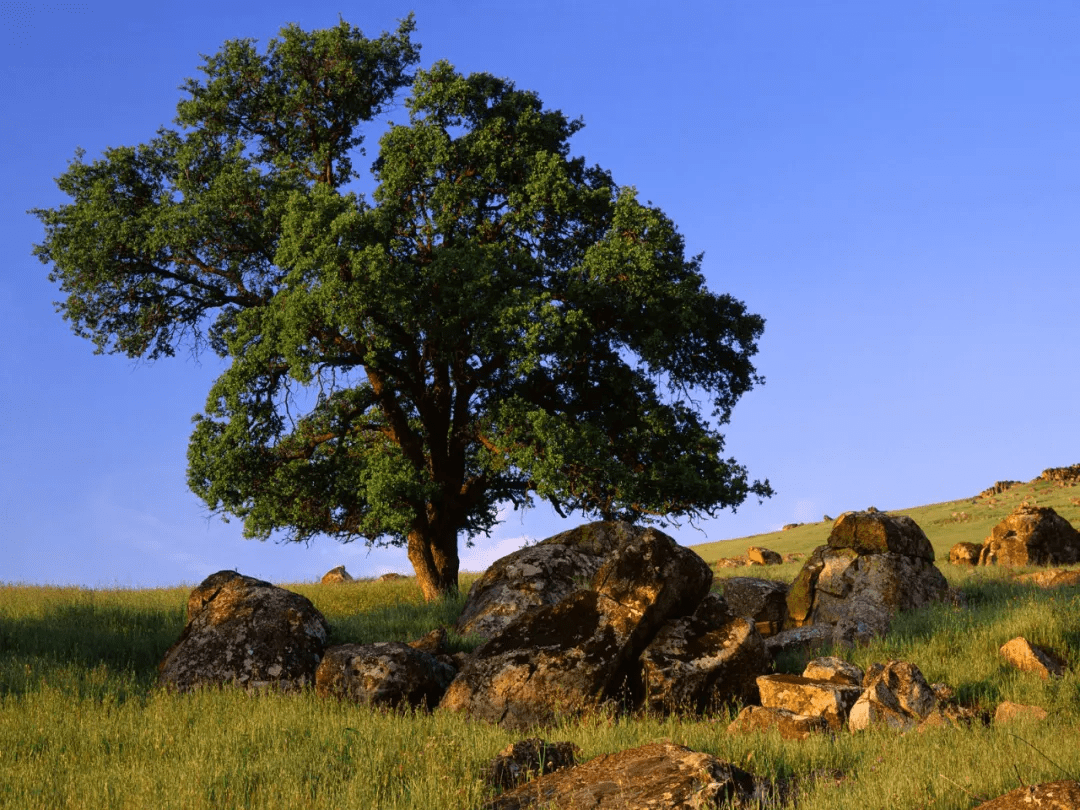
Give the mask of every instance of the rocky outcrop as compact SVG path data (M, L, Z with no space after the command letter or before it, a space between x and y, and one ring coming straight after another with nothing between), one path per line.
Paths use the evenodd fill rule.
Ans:
M634 530L615 529L622 540L597 571L588 590L576 590L554 604L529 609L476 649L445 695L440 707L511 726L527 726L552 722L556 717L574 714L607 700L636 700L641 690L639 657L665 623L690 615L709 591L713 574L699 556L656 529Z
M1065 673L1067 661L1053 651L1044 647L1031 644L1025 637L1017 637L1008 642L1000 648L999 653L1011 665L1024 672L1032 672L1039 675L1044 680L1054 677L1062 677Z
M996 483L979 494L982 496L989 497L1001 494L1015 486L1019 485L1022 482L1010 480L1003 480Z
M660 742L598 757L583 764L543 776L497 797L485 805L485 810L522 810L529 808L612 810L702 810L724 806L748 806L763 789L753 775L715 757L668 742Z
M749 577L731 577L723 581L723 596L733 615L751 619L763 637L774 635L782 629L787 617L787 599L788 587L787 583Z
M771 709L782 709L798 715L822 718L832 730L837 731L843 728L851 709L863 691L861 686L833 682L785 674L764 675L757 679L762 706Z
M556 535L532 546L528 546L497 560L472 585L455 629L462 635L479 635L485 638L491 638L529 608L555 604L575 590L586 588L605 561L620 544L646 530L619 522L594 522Z
M1066 467L1056 468L1049 468L1045 470L1040 474L1039 479L1054 482L1067 482L1080 481L1080 463Z
M345 566L341 565L327 572L320 580L321 584L336 584L354 582L355 580L346 570Z
M959 565L967 565L974 566L978 564L979 558L982 548L982 544L967 542L958 542L950 549L949 558L950 564Z
M539 738L531 738L508 745L487 767L484 776L485 782L495 788L505 791L516 787L540 776L575 766L580 752L577 746L570 742L561 742L551 743Z
M456 674L455 669L432 655L400 642L382 642L371 644L348 644L331 647L326 652L316 672L316 691L320 696L347 699L365 706L431 708L437 705Z
M670 622L663 626L641 656L645 708L654 712L703 712L715 710L723 704L737 702L748 703L757 702L756 677L771 670L771 661L762 638L750 619L733 616L721 595L711 593L704 598L692 616Z
M1049 507L1022 505L992 529L990 537L984 542L979 559L979 565L995 564L1008 566L1051 565L1066 565L1080 561L1080 533L1066 520Z
M1073 780L1060 780L1060 781L1031 785L1024 785L999 797L979 805L973 810L1075 810L1080 807L1080 782Z
M162 684L182 691L208 685L235 685L248 688L274 687L286 690L295 690L312 684L328 638L329 626L323 617L307 598L264 581L245 576L233 571L221 571L210 576L194 589L188 599L188 621L179 639L167 651L159 667L159 677Z
M863 730L875 725L882 725L902 730L916 727L931 714L937 706L936 695L916 665L907 662L891 661L886 664L875 666L865 676L863 693L852 707L848 719L849 729L853 731Z
M914 609L946 597L949 585L934 564L934 551L926 536L914 521L907 517L867 511L845 513L836 520L826 546L816 548L792 583L787 600L790 625L853 623L857 637L884 633L897 611Z

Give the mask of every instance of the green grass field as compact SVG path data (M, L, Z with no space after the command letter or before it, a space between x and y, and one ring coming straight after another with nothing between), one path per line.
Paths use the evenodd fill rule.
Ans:
M480 772L501 748L523 736L454 715L374 711L312 695L249 694L228 688L175 696L156 688L156 665L182 629L188 588L153 590L97 590L0 585L0 808L173 808L187 810L243 808L477 808L489 797ZM936 606L900 617L888 637L842 654L859 665L896 658L915 662L930 681L946 681L965 704L990 712L1002 700L1041 705L1051 713L1045 721L902 734L886 731L818 736L803 742L783 741L774 733L730 737L724 731L735 710L712 717L627 718L602 713L539 732L548 740L572 740L587 758L664 738L708 752L772 779L797 778L796 805L805 810L963 810L1024 783L1080 776L1080 588L1049 592L1015 583L1006 570L957 570L945 562L949 547L960 540L978 541L1023 498L1050 506L1078 525L1080 506L1071 502L1080 489L1039 484L1022 486L993 499L964 500L905 510L928 532L944 574L969 597L967 607ZM464 600L425 605L411 580L287 586L311 599L332 625L332 643L409 640L454 621ZM1046 682L1003 666L996 649L1018 634L1056 649L1072 666L1067 677ZM747 545L762 545L784 553L809 551L826 540L829 526L821 522L780 533L695 547L707 561L744 553ZM718 577L749 574L791 579L799 564L719 571ZM469 648L470 639L451 638L456 648Z

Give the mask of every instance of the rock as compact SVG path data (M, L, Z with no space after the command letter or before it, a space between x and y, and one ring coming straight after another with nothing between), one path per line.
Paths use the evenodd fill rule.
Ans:
M864 691L852 708L848 720L849 730L858 731L880 724L903 730L915 727L928 717L937 706L936 696L917 666L908 662L892 661L867 676Z
M1008 701L1002 701L996 708L993 719L994 724L1002 724L1018 720L1042 720L1048 718L1048 711L1038 706L1020 704Z
M1000 648L999 652L1010 664L1023 671L1036 673L1045 680L1051 677L1062 677L1065 672L1067 662L1055 652L1044 647L1033 645L1025 637L1017 637L1008 642Z
M1028 573L1017 577L1017 581L1032 584L1045 589L1080 586L1080 570L1069 570L1051 569L1051 570Z
M640 664L637 660L664 623L691 614L711 588L712 572L699 556L652 528L636 532L623 532L622 541L593 577L590 590L576 590L555 604L529 609L474 652L442 699L441 707L510 726L522 727L553 722L559 716L572 715L610 699L636 700L640 689Z
M1007 490L1022 483L1018 481L1005 480L997 482L996 483L979 494L982 496L990 497L1001 494Z
M783 739L802 740L808 738L812 733L829 731L829 724L823 716L816 716L799 715L785 709L753 706L745 706L736 718L727 728L727 733L747 733L753 731L765 731L775 727Z
M905 516L892 516L878 512L844 513L837 520L825 546L818 547L809 557L792 584L787 598L788 624L796 627L811 624L838 624L846 620L851 623L844 632L857 641L886 632L892 617L899 611L912 609L943 599L949 591L947 581L933 563L934 553L930 542L914 521Z
M537 777L576 765L580 750L577 746L570 742L551 743L539 738L530 738L509 745L492 761L486 770L484 780L492 787L503 790L509 790Z
M782 531L788 531L799 527L803 525L802 523L790 523L782 526Z
M851 708L862 693L862 687L812 679L793 675L776 674L760 676L757 680L761 698L761 705L767 708L784 709L798 715L823 718L832 730L840 730L846 721Z
M1010 566L1049 565L1067 565L1080 561L1080 533L1064 518L1048 507L1022 505L993 528L980 553L979 565L997 564Z
M594 522L556 535L534 545L523 548L497 560L472 585L455 628L462 635L478 635L490 639L529 608L555 604L575 590L586 588L609 555L622 543L646 530L619 522Z
M979 805L973 810L1075 810L1080 807L1080 782L1073 780L1062 780L1034 785L1025 785L992 800Z
M762 547L752 546L747 549L747 556L750 561L761 565L779 565L783 563L783 557L777 552Z
M392 581L396 581L408 578L407 577L398 573L393 572L385 573L378 577L378 581L384 581L382 582Z
M325 648L329 631L328 623L307 598L264 581L245 576L233 571L220 571L210 576L194 589L188 599L188 621L178 640L166 652L159 667L159 679L162 684L183 691L202 686L231 684L248 688L274 687L286 690L297 690L314 683L316 670Z
M414 649L436 656L449 654L448 639L448 634L446 628L440 627L433 630L420 639L408 643L408 645Z
M346 570L345 566L341 565L327 572L321 579L321 584L336 584L354 582L355 580Z
M787 599L788 585L785 583L750 577L731 577L723 581L723 596L733 615L751 619L764 638L773 635L781 630L787 617Z
M834 627L826 625L808 626L789 629L765 639L766 649L774 660L781 655L794 652L810 653L816 650L831 644L833 640Z
M316 691L320 696L348 699L365 706L431 708L437 705L456 674L454 668L438 660L432 655L399 642L382 642L371 644L346 644L329 648L318 668L315 679Z
M693 615L667 623L660 630L641 656L645 701L645 707L652 712L704 712L716 710L726 702L752 703L757 701L756 678L771 669L771 659L766 651L764 642L751 620L733 616L721 595L710 593L701 602Z
M959 542L952 547L949 554L949 563L957 565L969 565L973 566L977 565L982 548L982 544L966 542Z
M862 687L864 674L862 668L837 657L831 656L813 660L808 663L801 675L805 678Z
M833 518L827 514L824 514L822 520L824 522L833 522L835 518Z
M734 568L745 567L751 564L749 560L744 556L736 556L738 557L720 558L714 562L714 566L719 569L724 568Z
M1050 468L1045 470L1040 474L1039 479L1049 481L1061 482L1080 481L1080 464L1068 466L1070 467Z
M694 810L724 806L745 806L752 802L759 787L753 775L715 757L668 742L660 742L598 757L583 764L543 776L497 797L484 806L486 810L523 810L529 808L612 810Z

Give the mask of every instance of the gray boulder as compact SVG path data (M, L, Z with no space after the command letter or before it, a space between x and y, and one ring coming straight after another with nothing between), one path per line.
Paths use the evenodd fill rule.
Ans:
M551 722L561 715L572 715L609 699L626 698L636 690L639 657L664 622L690 614L711 587L712 573L701 558L656 529L622 533L625 541L614 550L593 578L590 590L576 590L556 603L528 610L475 650L443 698L440 707L510 726L523 727Z
M456 674L456 670L433 655L400 642L384 642L371 644L348 644L331 647L326 652L317 670L315 681L316 691L320 696L346 699L368 706L431 708L437 705Z
M212 685L235 685L247 688L275 687L285 690L297 690L314 683L316 670L325 649L329 631L328 623L307 598L264 581L245 576L233 571L221 571L210 576L194 589L188 599L188 621L180 637L165 654L159 668L159 679L162 684L181 691Z
M593 522L553 536L535 545L523 548L497 560L472 585L455 628L462 635L478 635L490 639L528 609L545 605L553 605L576 590L586 588L609 555L622 543L645 530L622 522Z

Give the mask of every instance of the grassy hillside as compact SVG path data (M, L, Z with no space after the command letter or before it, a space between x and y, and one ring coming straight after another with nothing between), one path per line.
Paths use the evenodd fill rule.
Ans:
M301 808L479 808L490 794L480 773L503 747L524 736L456 715L379 711L312 695L249 694L229 688L176 696L156 688L156 665L183 628L187 588L132 591L0 585L0 807L24 810L143 808L210 810ZM738 706L713 716L649 718L600 713L537 732L550 741L572 740L587 758L665 738L740 765L765 778L796 780L797 810L965 810L1021 784L1080 776L1080 587L1051 592L1016 583L1004 569L958 569L945 563L939 567L967 596L966 607L937 605L899 617L887 638L839 654L860 665L900 658L918 664L928 680L949 683L963 703L987 714L1002 700L1041 705L1051 713L1047 720L900 734L889 730L816 736L803 742L781 740L775 732L733 736L724 732ZM412 580L334 584L286 586L310 598L332 624L332 643L412 639L455 621L464 598L425 605ZM941 559L957 540L981 540L1023 498L1050 506L1076 523L1080 510L1072 501L1080 489L1035 483L992 499L969 499L906 510L928 533ZM1004 666L996 650L1018 634L1063 654L1071 668L1065 678L1046 681ZM747 545L763 545L782 552L807 552L824 541L830 527L822 523L774 534L696 547L707 560L744 553ZM775 567L720 570L791 579L798 563ZM469 647L469 639L454 638L456 647Z

